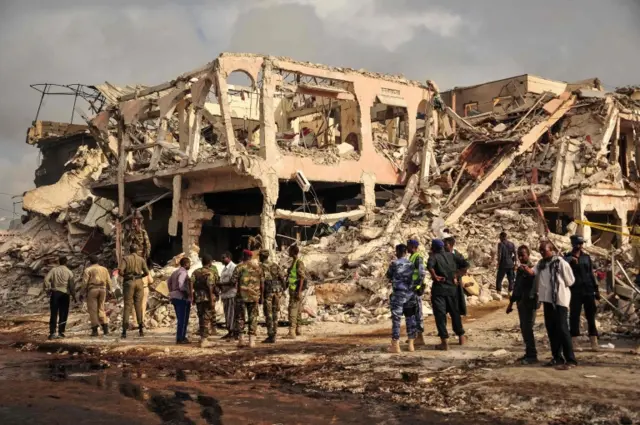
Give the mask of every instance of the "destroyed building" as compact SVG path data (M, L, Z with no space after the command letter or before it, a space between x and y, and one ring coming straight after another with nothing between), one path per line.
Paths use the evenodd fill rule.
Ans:
M432 91L426 85L396 77L299 62L289 59L247 54L223 54L212 63L156 86L117 92L118 101L91 120L91 130L109 161L109 165L92 189L94 194L118 201L119 210L126 211L167 195L148 211L145 221L155 250L170 250L173 254L190 251L193 244L215 255L247 243L247 236L260 236L262 246L269 249L291 244L291 240L310 238L318 225L372 216L376 203L376 188L402 186L411 170L411 156L422 149L417 137L417 115L431 110ZM244 73L248 78L249 86L229 85L233 73ZM181 247L166 248L167 234L180 240ZM374 140L373 127L381 129L384 137ZM314 230L304 233L310 225Z
M0 251L3 269L21 270L15 282L24 283L24 291L37 286L59 252L72 254L78 271L87 253L101 252L106 265L113 266L133 210L142 211L152 245L152 261L167 268L156 268L156 286L174 269L176 256L204 251L218 257L227 250L237 255L243 248L279 251L299 240L319 305L331 306L318 313L320 320L366 323L388 319L389 288L383 273L393 256L392 247L412 236L426 245L448 227L458 239L458 249L471 259L470 277L478 283L468 291L470 305L502 298L495 291L495 247L500 230L508 230L514 242L533 246L545 234L561 249L568 249L568 234L580 233L587 239L590 251L605 259L613 244L624 254L629 238L575 223L590 221L622 226L629 224L638 206L637 124L640 119L639 90L629 87L607 93L596 78L571 84L525 75L440 93L433 82L420 83L399 77L295 61L289 58L225 53L205 66L155 86L118 86L107 83L86 88L93 107L81 125L35 121L26 141L42 149L42 163L37 173L36 189L24 195L24 208L30 215L22 234L5 239ZM166 324L170 315L164 312L153 321Z
M551 233L567 234L567 225L575 220L615 224L625 230L638 206L638 167L636 155L639 146L637 129L640 118L640 104L622 89L615 92L605 92L597 78L570 84L525 75L470 87L456 88L441 95L448 108L441 118L439 156L440 169L447 173L451 184L445 188L449 193L444 211L446 224L455 222L466 212L490 211L499 208L542 209ZM590 226L579 225L575 231L584 236L587 241L609 248L615 235L609 233L592 235ZM628 238L622 235L615 242L619 248L626 243Z

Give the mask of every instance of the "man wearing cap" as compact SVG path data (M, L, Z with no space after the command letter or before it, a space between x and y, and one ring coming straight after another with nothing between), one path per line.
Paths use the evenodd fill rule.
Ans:
M417 336L414 344L417 346L425 345L423 333L424 331L424 325L422 309L422 296L425 292L424 279L426 274L424 266L424 255L418 250L419 246L418 240L414 239L407 240L407 250L410 255L409 260L413 267L412 280L412 284L415 294L416 292L417 310L416 322L417 332Z
M268 336L263 342L266 343L275 343L277 338L277 329L280 299L283 288L283 280L281 271L278 265L274 262L269 260L269 250L261 250L259 255L263 274L264 285L263 300L263 308L266 324Z
M564 255L564 259L570 266L575 278L574 284L570 287L571 295L569 313L570 331L572 338L574 348L577 344L577 340L580 335L580 317L583 306L588 326L588 331L591 347L594 351L598 349L598 333L596 325L596 299L600 299L599 288L594 273L591 257L583 251L584 239L578 235L574 235L570 238L573 249Z
M434 348L438 350L448 350L447 313L451 316L454 333L458 336L460 345L462 345L466 342L459 308L457 280L460 275L469 265L464 258L454 256L453 253L445 251L443 241L438 239L433 239L431 245L431 252L427 264L427 268L432 278L431 299L438 335L442 342Z
M257 332L257 324L259 312L259 305L262 301L261 296L264 284L263 279L262 269L259 263L252 258L253 253L249 250L243 250L243 262L235 268L231 280L235 285L237 290L235 312L236 330L239 334L238 343L239 348L245 346L245 323L248 319L249 325L249 348L255 347L255 339Z
M387 271L386 276L392 283L392 294L390 298L390 304L392 323L392 338L389 352L394 353L400 353L399 339L402 316L404 315L406 320L408 339L408 351L411 352L415 351L414 344L417 330L416 328L417 296L413 288L412 277L414 269L413 265L406 257L407 247L403 244L396 245L396 255L397 259L391 263Z
M122 338L126 338L129 322L128 324L132 309L135 309L135 313L137 317L138 327L140 336L144 336L143 327L142 307L143 295L143 279L150 274L145 260L139 255L140 251L138 245L131 245L130 250L130 255L126 256L122 261L119 268L119 272L123 277L123 283L124 301Z
M127 236L125 243L125 249L130 250L131 246L136 245L139 249L139 254L145 261L148 267L150 264L149 259L151 247L148 235L146 231L142 226L143 217L141 212L135 209L132 221L132 226ZM148 280L143 278L143 288L141 304L143 323L146 313L147 305L149 294ZM135 312L132 312L131 321L134 329L143 324L138 322Z

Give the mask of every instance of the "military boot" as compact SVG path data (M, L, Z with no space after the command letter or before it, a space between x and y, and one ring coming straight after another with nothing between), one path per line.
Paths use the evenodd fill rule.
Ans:
M466 344L467 340L466 336L462 335L460 335L459 338L459 345L463 346L464 345Z
M98 326L92 326L92 330L91 337L95 337L99 336L98 331Z
M127 337L127 331L125 327L122 331L121 336L122 339L126 339Z
M302 328L299 324L296 328L296 332L295 332L297 336L301 336L302 334Z
M244 347L246 345L245 342L245 338L243 334L241 334L240 336L239 334L237 346L240 348Z
M263 339L262 343L274 343L275 341L275 337L271 336L269 336L264 340Z
M414 352L415 350L414 343L414 339L409 339L408 342L408 351L410 352Z
M392 338L391 344L388 350L391 354L392 353L396 354L401 352L399 344L399 340L393 340Z
M424 346L426 345L422 331L417 334L417 336L414 343L415 346Z
M248 347L250 348L254 348L255 346L255 337L254 335L250 335L248 339Z
M296 338L296 333L294 328L289 328L289 331L288 335L284 338L291 340L295 340Z
M101 327L102 325L102 330L104 335L108 335L109 333L109 328L108 324L102 324Z
M139 336L142 337L144 336L144 332L143 325L139 325Z
M443 338L441 338L441 344L435 346L435 349L438 350L443 351L447 351L449 348L447 339Z
M599 350L598 341L598 337L596 336L590 336L589 338L592 351L597 351Z

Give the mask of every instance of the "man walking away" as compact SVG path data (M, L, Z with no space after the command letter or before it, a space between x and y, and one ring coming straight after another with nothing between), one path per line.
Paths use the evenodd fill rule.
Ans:
M111 292L111 281L109 271L98 263L98 257L92 254L89 258L90 266L85 269L83 276L83 290L86 294L87 306L90 318L92 331L91 337L98 337L98 329L101 325L104 335L108 335L109 331L109 322L105 312L104 306L106 301L107 291Z
M543 303L545 325L550 343L553 358L546 366L556 366L561 369L566 369L578 365L574 354L568 321L568 312L571 296L570 288L573 284L575 279L570 266L563 258L554 254L553 247L550 241L541 241L539 249L542 258L534 268L539 301Z
M417 333L415 344L417 346L424 346L425 344L423 333L424 333L424 325L422 309L422 297L425 291L424 279L426 274L424 264L424 256L419 250L419 243L416 239L407 240L407 250L410 255L409 260L413 266L412 283L416 295L417 309L416 321Z
M203 267L194 271L191 278L193 282L194 292L194 301L196 305L199 324L199 334L203 342L209 335L217 335L215 307L216 297L220 293L217 286L219 279L217 271L212 265L213 260L211 256L207 254L203 254L201 258Z
M283 280L281 271L278 265L274 262L269 260L269 250L260 250L260 258L263 274L264 285L263 304L264 313L268 336L263 342L266 343L275 343L277 339L277 330L279 310L279 305L283 288Z
M497 248L497 259L498 261L497 266L496 291L500 294L502 291L502 283L506 275L508 282L508 291L513 292L514 278L515 252L515 245L507 239L507 234L504 232L500 232L500 241Z
M433 282L431 291L432 297L432 306L437 328L441 343L435 347L438 350L448 350L447 313L451 316L452 323L454 332L459 338L460 345L464 345L466 341L460 313L456 282L459 274L468 268L468 263L462 258L457 258L450 252L444 251L444 242L438 239L433 239L431 246L431 252L427 264L427 268L431 276Z
M288 313L290 326L287 339L295 340L297 336L301 335L301 309L303 296L303 292L305 288L306 280L306 269L302 259L299 258L299 248L296 244L289 247L289 255L293 261L287 272L289 289L289 309Z
M413 264L406 258L407 248L403 243L396 246L396 255L397 259L391 263L387 271L386 276L392 283L392 294L390 298L390 304L392 323L392 338L389 352L394 353L400 353L399 339L402 316L405 316L408 338L408 351L413 353L416 334L417 296L413 290L412 277L414 269Z
M583 251L584 239L578 235L571 235L572 251L565 254L564 258L569 264L575 278L575 282L571 287L570 316L570 330L573 341L573 347L577 346L577 340L580 335L580 317L583 305L587 321L590 343L592 350L598 351L598 332L596 324L596 299L600 300L599 288L594 273L591 257Z
M50 270L44 280L44 289L50 298L50 317L49 326L50 330L48 339L56 339L56 325L58 328L58 334L57 338L64 338L71 296L75 297L73 277L73 273L67 268L67 258L61 255L58 260L59 265Z
M174 307L177 320L176 344L189 344L190 342L187 337L188 323L191 310L191 304L193 300L193 288L188 274L191 264L189 257L180 258L179 269L173 272L168 281L169 296Z
M249 348L255 347L255 338L257 334L257 324L259 312L259 306L262 302L261 295L263 292L263 280L262 269L259 263L252 259L252 252L248 250L243 250L243 262L235 268L231 281L236 285L237 290L235 316L236 314L236 328L239 333L238 346L242 348L245 344L245 325L247 318L249 323Z
M220 276L220 286L225 318L225 325L228 333L221 339L226 340L233 338L235 335L235 317L234 313L235 309L235 305L236 289L231 280L236 265L231 259L231 255L229 252L225 252L222 257L222 262L224 266Z
M538 363L534 332L537 311L539 307L536 290L535 281L535 275L532 264L530 261L530 250L525 244L518 248L517 253L519 264L516 274L514 288L509 305L506 311L509 315L513 310L513 303L517 304L518 313L521 333L525 344L525 355L520 360L521 364L526 365Z
M123 259L119 269L123 276L124 307L123 314L123 328L121 338L126 338L129 324L129 319L132 308L135 310L139 327L139 335L144 337L142 314L142 305L144 286L143 279L150 274L145 259L139 255L140 249L137 245L132 245L130 249L130 254Z

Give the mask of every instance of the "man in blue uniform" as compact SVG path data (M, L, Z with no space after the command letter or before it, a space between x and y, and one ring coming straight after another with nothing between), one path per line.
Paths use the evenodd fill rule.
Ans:
M406 258L407 248L403 243L396 246L396 255L397 259L390 264L386 274L387 278L391 281L393 290L390 300L390 306L392 317L392 338L391 345L389 349L390 353L400 353L400 348L399 344L401 320L403 315L405 316L409 341L408 351L414 352L414 341L416 337L416 321L417 297L413 289L412 278L414 268L411 262Z

